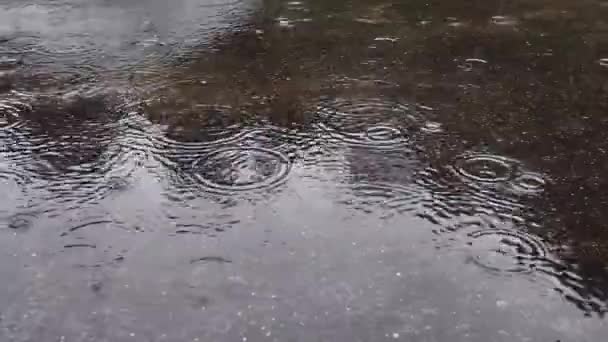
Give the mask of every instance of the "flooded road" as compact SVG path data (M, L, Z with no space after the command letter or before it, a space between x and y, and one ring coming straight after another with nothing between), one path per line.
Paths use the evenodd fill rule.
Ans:
M608 335L608 177L608 2L595 0L390 1L386 0L319 1L129 0L0 0L0 217L0 341L421 341L479 342L498 341L600 342Z

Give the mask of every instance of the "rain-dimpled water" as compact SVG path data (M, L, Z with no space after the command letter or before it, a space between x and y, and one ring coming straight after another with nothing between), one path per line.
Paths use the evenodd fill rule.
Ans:
M601 0L426 1L410 0L287 1L281 0L0 0L0 342L238 341L601 342L608 336L608 177L608 2Z

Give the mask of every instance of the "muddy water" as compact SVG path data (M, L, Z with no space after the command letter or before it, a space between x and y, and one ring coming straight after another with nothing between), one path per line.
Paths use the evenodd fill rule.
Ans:
M442 1L337 1L110 0L4 1L0 1L0 337L1 341L413 341L603 341L608 331L605 315L608 309L607 154L608 144L608 3L594 0Z

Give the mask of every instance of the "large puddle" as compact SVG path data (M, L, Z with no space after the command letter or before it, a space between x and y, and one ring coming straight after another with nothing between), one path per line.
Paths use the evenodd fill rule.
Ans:
M599 342L608 334L605 315L608 310L608 180L608 2L595 0L431 1L127 0L2 0L0 4L0 217L0 341L432 341L443 342L554 341Z

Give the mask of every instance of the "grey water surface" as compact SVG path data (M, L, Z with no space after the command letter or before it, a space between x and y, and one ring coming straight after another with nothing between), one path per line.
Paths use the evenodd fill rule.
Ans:
M216 341L603 342L608 334L608 177L608 2L599 0L423 0L303 0L0 0L0 340L37 342Z

